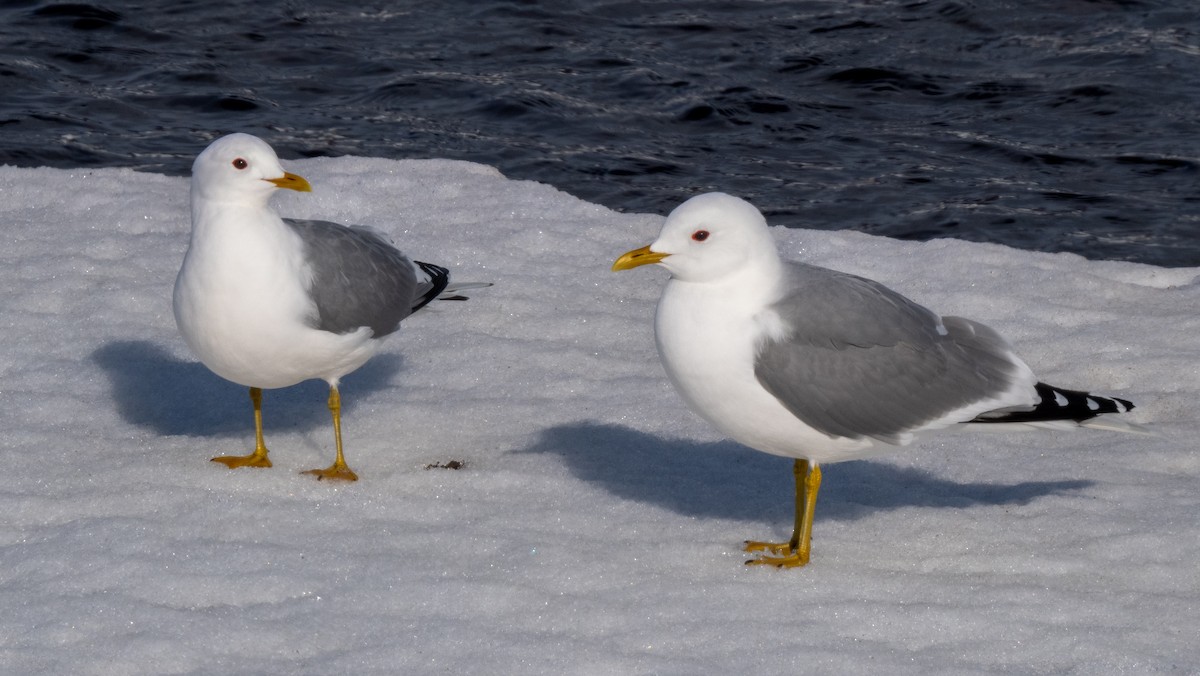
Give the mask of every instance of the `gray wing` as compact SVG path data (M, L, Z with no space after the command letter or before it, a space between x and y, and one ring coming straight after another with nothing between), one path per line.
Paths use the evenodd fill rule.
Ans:
M317 308L315 328L340 334L354 331L363 326L370 327L376 339L385 336L397 330L400 321L427 302L434 285L429 269L420 275L413 262L370 228L355 226L348 227L326 221L289 219L283 221L304 241L306 257L314 275L309 293ZM441 287L445 285L444 269L428 266L442 271Z
M901 435L940 418L953 410L1004 392L1013 384L1020 369L1002 337L986 326L958 317L939 318L935 313L872 280L813 266L791 263L787 270L790 294L772 306L785 323L784 336L763 342L754 367L759 382L796 416L826 435L853 438L869 437L895 444Z

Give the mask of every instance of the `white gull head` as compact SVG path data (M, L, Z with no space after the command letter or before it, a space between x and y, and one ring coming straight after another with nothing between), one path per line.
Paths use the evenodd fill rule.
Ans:
M263 207L276 189L283 188L307 192L312 189L303 178L285 171L271 146L257 137L242 133L235 133L220 138L198 155L192 166L192 200L213 201L256 207Z
M670 272L674 279L691 282L717 282L750 266L776 268L779 263L779 256L763 215L752 205L744 200L722 193L707 193L689 199L670 213L657 240L648 247L651 257Z

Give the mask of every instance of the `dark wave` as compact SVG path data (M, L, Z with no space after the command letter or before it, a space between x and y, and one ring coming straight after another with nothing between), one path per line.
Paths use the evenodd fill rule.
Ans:
M0 162L20 166L120 166L185 175L194 157L215 135L240 129L263 136L287 158L354 154L395 158L446 157L492 164L512 178L539 180L618 210L664 213L695 192L719 189L747 197L783 226L847 228L911 239L948 236L1167 265L1200 265L1200 239L1195 236L1200 129L1200 57L1196 50L1200 8L1189 0L1000 3L956 2L871 3L705 0L695 2L586 0L533 4L487 0L476 3L267 3L233 0L204 3L85 3L21 0L0 5Z

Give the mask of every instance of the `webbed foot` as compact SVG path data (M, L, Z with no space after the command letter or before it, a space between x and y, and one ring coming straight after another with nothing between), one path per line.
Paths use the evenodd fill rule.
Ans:
M315 475L318 480L327 479L333 480L354 481L358 479L357 475L343 462L337 462L325 469L315 469L302 472L302 474L308 474Z
M809 552L793 549L791 542L773 543L754 541L746 541L743 551L759 554L755 558L745 561L746 565L771 565L781 568L790 568L804 566L809 562Z
M264 447L263 451L256 451L248 455L240 456L220 456L211 458L211 461L223 464L232 469L244 467L268 468L273 466Z

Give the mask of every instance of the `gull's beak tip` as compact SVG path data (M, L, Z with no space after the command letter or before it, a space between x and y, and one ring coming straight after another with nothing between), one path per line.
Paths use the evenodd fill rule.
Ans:
M311 192L312 188L309 182L304 178L298 175L286 171L282 177L271 179L264 179L280 188L294 190L300 192Z
M630 269L644 265L657 263L666 258L669 254L650 251L650 246L645 246L628 252L619 257L613 264L611 270L615 272Z

